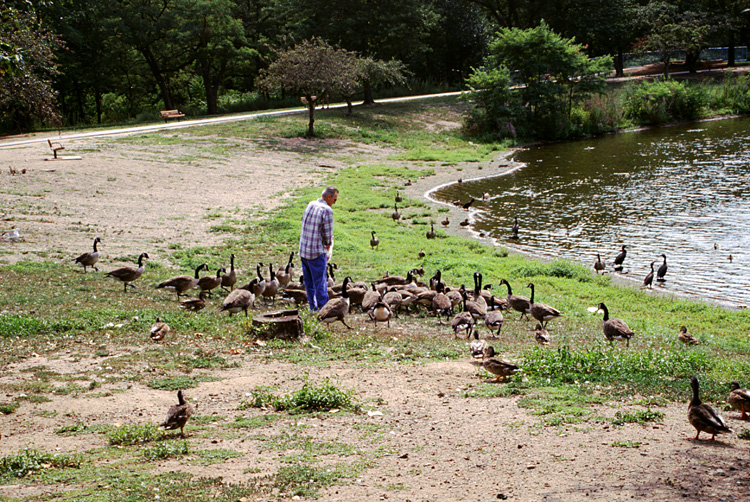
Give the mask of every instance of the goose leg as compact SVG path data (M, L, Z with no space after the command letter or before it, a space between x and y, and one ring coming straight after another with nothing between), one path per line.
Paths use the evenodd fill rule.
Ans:
M349 329L353 329L352 327L347 324L343 318L342 317L341 322Z

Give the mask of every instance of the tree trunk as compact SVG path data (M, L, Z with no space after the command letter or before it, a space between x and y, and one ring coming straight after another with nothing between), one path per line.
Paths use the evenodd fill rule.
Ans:
M307 101L307 104L309 112L309 122L308 126L307 137L314 137L314 121L315 101L312 95L308 94L305 97Z
M699 61L700 55L699 51L686 51L686 65L689 72L693 74L697 73L697 66Z
M368 79L363 81L364 100L363 105L371 105L375 103L373 98L372 91L372 87Z
M347 116L351 116L353 112L353 107L351 97L347 96L346 98L347 108Z
M139 48L139 50L145 59L150 70L160 90L164 103L165 109L175 109L169 87L163 73L160 68L155 58L148 47L144 48Z
M614 59L615 73L616 71L615 77L624 77L624 58L622 50L618 50L618 51Z

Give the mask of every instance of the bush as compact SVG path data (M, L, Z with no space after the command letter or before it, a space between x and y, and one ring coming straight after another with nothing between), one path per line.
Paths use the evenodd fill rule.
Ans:
M711 108L734 114L743 114L750 113L750 76L746 76L730 77L725 80L711 93L710 100L710 104Z
M670 122L695 120L701 117L702 112L707 103L707 98L703 87L675 81L670 79L660 79L649 82L641 82L626 87L623 105L626 117L641 125L658 125Z

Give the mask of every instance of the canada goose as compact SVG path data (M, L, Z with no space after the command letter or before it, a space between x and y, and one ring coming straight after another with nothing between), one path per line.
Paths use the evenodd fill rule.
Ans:
M443 324L440 321L440 316L445 314L446 318L452 313L452 305L451 301L445 293L445 288L441 282L438 286L437 294L433 297L431 307L432 310L438 318L440 324Z
M481 319L485 317L487 313L486 304L482 298L481 303L473 296L469 298L467 292L464 287L463 294L467 294L467 299L464 303L464 309L470 313L474 318Z
M678 335L678 340L685 344L692 345L696 345L701 343L693 335L687 332L686 326L681 326L680 331Z
M537 323L535 330L535 341L541 345L548 345L552 339L546 329L543 328L541 324Z
M742 389L737 381L731 382L731 387L727 402L734 408L741 411L741 420L746 420L750 419L747 412L750 410L750 390L743 388Z
M473 359L485 359L486 357L490 357L489 345L486 341L479 338L479 332L474 329L473 334L474 339L470 344L470 353ZM494 348L492 352L494 355Z
M390 327L390 320L392 316L392 311L389 305L380 299L375 305L372 311L372 318L374 319L376 329L378 322L386 322L388 327Z
M350 308L354 306L361 306L363 300L369 288L366 283L352 283L348 288L348 292L350 300Z
M472 364L483 367L486 371L498 376L493 380L497 381L501 378L506 379L521 370L516 364L506 360L493 357L489 357L479 361L472 361ZM494 353L494 349L490 352Z
M371 249L373 249L373 250L379 246L379 242L380 242L379 238L376 236L376 232L375 231L371 231L371 237L370 241Z
M276 273L276 277L279 282L280 287L286 288L294 274L293 256L296 252L292 251L289 258L288 262L284 268Z
M472 197L471 200L463 204L462 205L463 209L469 209L471 205L475 202L475 198Z
M329 262L327 265L327 286L330 288L334 287L335 283L335 277L334 270L337 269L337 265Z
M434 275L429 280L429 288L433 290L437 290L438 284L442 284L444 286L446 285L444 281L443 282L441 278L442 274L440 269L436 269L436 271Z
M148 259L149 257L147 253L140 253L138 260L138 268L128 267L121 267L110 272L104 277L112 277L124 283L124 291L127 292L127 287L138 288L131 283L138 279L142 275L145 270L145 267L143 263L144 258Z
M172 289L176 292L178 301L181 295L198 284L199 278L199 272L202 270L208 270L208 266L204 263L195 268L195 272L193 277L186 275L175 276L157 285L156 288Z
M466 331L468 339L471 335L474 324L474 319L470 312L465 309L461 312L455 315L451 322L451 327L453 331L456 337L460 331ZM465 291L462 296L465 305L467 295L466 297Z
M519 320L524 317L527 317L527 315L530 311L531 303L530 299L520 295L513 295L510 285L506 279L502 279L500 282L500 285L506 285L508 292L507 300L509 307L521 313Z
M463 182L462 178L458 178L457 182L458 184L462 184Z
M435 224L431 223L431 229L426 234L426 238L429 239L435 239L436 237L436 233L434 230L434 225Z
M629 347L629 340L635 334L622 319L616 318L610 319L608 310L604 303L600 303L598 307L604 314L603 319L603 331L606 338L611 342L614 340L626 340L627 347Z
M514 218L514 223L512 227L510 239L517 239L519 238L518 234L519 228L518 220L517 216L515 217Z
M164 423L159 425L166 430L173 430L180 428L182 437L184 437L184 427L192 414L195 412L192 406L184 400L182 390L180 388L177 393L178 399L178 404L170 407L166 419Z
M419 253L418 252L418 256L421 260L422 259L426 256L426 254L424 250L425 249L421 249Z
M262 294L263 298L266 299L270 298L272 301L272 303L275 303L275 297L278 292L280 285L280 281L276 278L276 274L273 268L273 264L269 263L269 268L270 280L266 282L266 286Z
M218 287L222 284L222 274L226 272L226 269L222 267L217 270L216 276L206 276L199 278L197 283L197 287L200 288L201 292L206 291L209 296L211 296L211 291Z
M732 263L733 262L733 258L731 253L730 255L729 253L728 258L729 263Z
M444 227L448 227L450 225L450 221L447 215L445 219L441 221L441 223Z
M203 309L206 303L205 299L206 293L205 291L201 291L198 298L193 298L181 301L180 306L186 310L197 312Z
M403 295L399 292L395 286L394 286L382 296L382 301L388 305L395 314L396 317L398 317L398 311L401 304L403 300Z
M716 434L733 433L732 429L728 428L724 420L710 405L701 402L699 395L699 383L696 376L691 377L692 397L688 407L688 419L697 432L695 439L698 440L700 432L704 432L712 434L711 440L714 440Z
M237 279L236 273L234 265L235 255L231 253L230 258L230 271L222 276L221 281L221 286L225 291L229 291L233 290L236 283Z
M643 283L643 287L646 287L650 289L652 288L652 286L654 275L654 262L653 260L650 264L650 271L646 276L644 279Z
M465 226L463 227L470 225L469 219L467 217L465 220L459 223L460 226Z
M335 298L331 299L322 307L318 313L318 318L321 322L332 323L330 322L340 321L349 329L353 329L345 322L345 318L349 311L350 303L347 288L351 278L347 276L344 280L343 284L342 295L340 298Z
M533 283L529 283L528 287L531 291L530 303L531 302L530 312L532 316L541 323L543 328L546 328L547 323L551 320L561 315L560 311L546 304L534 302L534 296L535 292Z
M504 317L500 310L495 310L494 307L495 302L494 297L490 297L490 301L487 312L484 318L485 325L492 334L494 330L494 336L499 336L500 331L502 327L504 321ZM493 310L488 310L491 308Z
M394 210L392 214L392 219L397 222L401 217L397 207L397 203L394 203Z
M149 334L150 334L150 338L154 341L161 341L169 334L170 328L168 324L162 321L160 317L157 317L155 323L151 326Z
M372 289L367 291L363 297L361 305L361 309L363 313L368 313L373 319L372 312L379 301L381 301L381 294L377 289L374 282L371 282Z
M230 292L224 300L222 306L218 308L218 312L228 311L230 317L237 312L244 311L247 318L247 310L250 306L255 307L255 295L248 290L239 288Z
M659 267L657 271L656 278L657 282L664 282L666 281L665 277L668 268L666 260L666 255L662 253L661 257L663 258L663 263Z
M597 259L595 263L594 264L594 270L595 270L597 274L605 270L605 266L603 262L601 260L600 255L601 254L597 253Z
M622 271L623 267L623 263L626 257L627 253L626 246L622 244L621 251L615 258L613 264L616 271Z
M402 197L398 191L397 189L395 197L395 202L397 203L401 203L402 201Z
M256 271L258 282L254 283L252 291L256 298L259 298L263 293L266 287L266 282L262 275L260 269L264 266L263 263L258 263L256 266Z
M83 266L85 274L87 266L91 268L98 272L98 269L95 265L99 258L99 254L97 248L97 244L101 241L99 237L96 237L93 242L93 252L87 252L82 254L75 259L75 263L79 263Z
M482 317L486 314L487 308L487 302L483 293L482 286L483 277L481 273L475 272L474 277L475 286L472 292L470 301L477 303L483 312ZM489 292L485 293L490 296Z

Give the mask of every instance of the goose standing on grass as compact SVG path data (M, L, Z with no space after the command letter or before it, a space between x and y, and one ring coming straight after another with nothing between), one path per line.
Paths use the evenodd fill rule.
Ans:
M234 314L244 310L246 318L248 316L247 309L252 306L255 309L255 295L246 289L238 288L229 293L223 302L222 306L218 308L218 312L228 311L230 317Z
M367 313L372 320L373 316L372 313L378 302L382 301L382 296L379 291L378 291L374 282L371 282L372 289L368 290L363 297L361 305L361 309L363 313Z
M351 278L347 276L343 282L342 296L338 298L332 298L322 307L318 313L318 318L321 322L330 323L337 321L341 322L349 329L353 329L345 321L345 316L349 313L350 303L349 296L347 290L348 284L351 280Z
M377 329L377 322L386 322L388 327L390 327L390 320L392 316L392 311L389 305L383 301L379 299L372 310L372 317L375 322L375 326Z
M399 212L397 207L397 203L394 203L394 210L392 214L392 219L397 222L400 220L401 216Z
M436 233L434 230L434 225L435 224L431 223L431 228L426 234L426 238L429 239L435 239L436 237Z
M693 335L687 332L686 326L681 326L680 331L678 335L678 340L685 344L692 345L696 345L701 343Z
M466 308L466 303L467 295L465 291L462 294L464 306L464 310L461 312L455 315L451 322L451 327L454 333L454 336L457 337L460 331L466 331L468 339L471 335L474 324L474 319L471 313Z
M732 381L730 391L727 401L734 408L741 411L741 420L750 420L748 413L750 409L750 391L747 389L741 387L737 381Z
M426 255L426 254L424 250L425 249L421 249L419 253L418 254L419 259L423 259Z
M272 304L275 304L275 297L278 293L280 285L279 281L276 277L275 271L273 269L273 264L269 262L269 271L270 277L262 294L263 298L267 300L269 297L272 301Z
M502 378L504 380L520 371L520 367L513 363L507 360L494 357L490 357L479 361L472 361L472 364L483 367L486 371L498 376L493 380L497 381ZM494 349L489 352L494 356Z
M604 271L605 270L605 266L603 262L601 260L600 255L598 252L596 255L597 259L595 263L594 264L594 270L596 271L597 275Z
M235 255L231 253L230 258L230 271L222 276L221 281L221 288L228 292L234 289L237 279L234 263Z
M657 282L664 282L666 281L665 276L667 272L668 268L666 260L666 255L662 253L661 257L663 258L663 262L659 267L657 271L656 278Z
M252 291L256 298L260 298L265 290L267 282L263 277L261 273L261 268L265 265L262 263L258 263L256 266L256 272L258 281L253 285L253 289Z
M373 249L378 248L380 240L379 239L376 235L376 231L371 231L371 237L370 241L371 249Z
M547 323L551 320L561 316L561 312L558 310L546 304L534 302L535 289L533 283L529 283L527 287L531 290L531 296L530 300L531 304L529 311L534 318L541 323L543 328L546 328Z
M206 293L205 291L201 291L198 298L193 298L180 301L180 307L186 310L197 312L201 310L205 307L206 303L205 299Z
M493 336L499 336L500 331L502 327L504 321L504 317L500 310L495 309L495 301L494 296L491 296L489 302L488 309L484 318L485 325Z
M156 342L164 340L170 331L170 328L168 324L162 321L160 317L157 317L155 323L151 326L149 334L151 339Z
M519 238L518 234L519 228L518 220L517 216L515 217L514 218L514 223L512 227L510 239L517 239Z
M281 288L286 288L294 275L294 267L293 262L294 250L290 254L289 259L285 267L281 270L276 273L276 277L279 282Z
M397 203L401 203L402 201L402 197L397 189L395 197L395 202Z
M547 345L551 342L551 338L547 330L543 328L541 324L537 323L535 330L535 338L536 342L543 346Z
M201 292L205 291L211 297L211 291L216 288L220 286L222 282L222 274L226 272L226 269L222 267L217 270L216 276L205 276L198 279L197 286L201 291Z
M445 287L439 283L437 293L432 300L432 310L438 318L439 324L443 324L440 320L440 316L443 315L447 318L452 314L452 305L451 301L445 293Z
M327 265L327 287L332 289L335 285L335 277L334 270L337 269L337 265L333 263L329 262Z
M644 279L643 283L643 287L645 287L651 289L652 287L653 280L654 276L654 262L653 260L650 264L650 271Z
M98 272L98 269L95 265L99 259L99 255L97 247L97 244L101 242L100 238L96 237L93 242L93 251L84 253L79 256L75 259L75 263L80 263L84 269L84 273L86 273L86 268L89 267L93 268L94 270Z
M603 313L603 331L606 338L611 342L615 340L626 340L627 347L629 347L629 340L635 334L622 319L616 318L610 319L608 310L604 303L600 303L598 307Z
M695 439L699 439L700 432L705 432L713 435L709 440L713 440L717 434L734 433L732 429L728 428L724 420L710 405L701 402L699 395L699 383L696 376L691 377L692 397L688 407L688 419L697 432Z
M613 263L615 271L623 271L623 263L627 255L626 245L622 245L621 251L615 258Z
M196 267L193 277L186 275L175 276L161 283L156 286L157 289L171 289L176 291L178 302L183 293L184 293L198 284L199 279L199 272L203 270L209 270L207 265L205 263Z
M140 253L138 260L138 267L136 268L125 266L114 270L108 273L105 277L112 277L124 283L124 291L127 292L127 287L138 288L131 283L138 279L145 271L145 266L143 263L143 258L148 259L149 257L147 253Z
M179 389L177 393L178 399L178 404L170 407L166 419L164 423L159 425L166 430L174 430L180 427L181 435L184 438L184 428L190 417L195 412L192 406L184 400L182 389Z
M531 304L530 299L524 296L518 295L513 295L510 285L506 279L502 279L500 282L500 285L506 285L508 292L507 301L508 299L508 305L513 309L521 313L519 320L524 317L528 318L527 314L530 312Z

